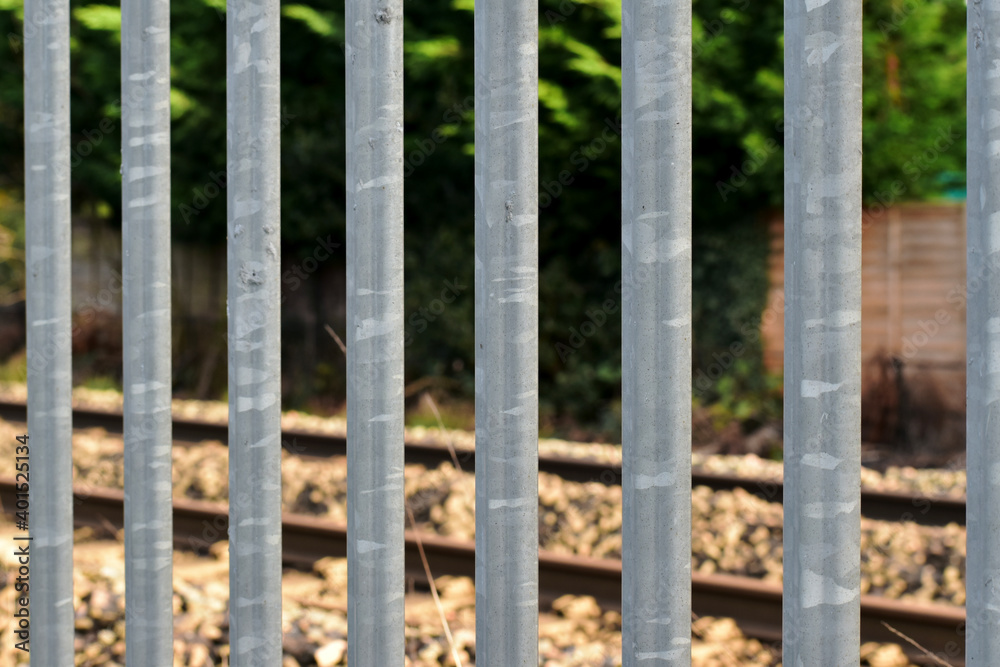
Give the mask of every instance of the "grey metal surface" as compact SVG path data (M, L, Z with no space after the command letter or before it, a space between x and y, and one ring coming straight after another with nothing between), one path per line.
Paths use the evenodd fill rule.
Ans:
M537 391L538 343L538 59L538 16L536 0L477 3L475 14L475 328L476 438L476 663L484 666L533 667L538 664L538 564L537 479L538 395Z
M967 226L967 555L967 628L966 638L967 664L985 667L1000 664L1000 535L1000 477L997 473L1000 432L997 420L992 419L993 408L1000 397L1000 281L1000 229L996 226L1000 211L1000 93L1000 80L997 76L997 63L1000 59L1000 4L981 0L972 0L968 6L968 45Z
M122 115L123 309L124 467L127 665L131 667L155 667L173 663L171 409L170 132L169 0L136 0L122 2Z
M785 0L785 271L784 558L783 664L842 666L858 664L860 633L860 496L861 152L861 0Z
M230 603L232 667L272 667L282 662L281 637L280 414L280 134L279 0L232 0L227 7L227 145L229 373Z
M71 420L71 300L70 245L69 2L65 0L26 0L24 18L25 118L25 202L27 297L26 314L27 334L30 538L16 546L30 545L30 654L33 667L62 667L73 664L74 619L72 570L73 531ZM28 531L18 531L18 537L28 537Z
M643 0L624 0L622 7L622 418L623 550L622 554L623 660L624 665L691 665L691 164L691 3L685 0L650 3Z
M346 3L347 309L348 531L348 650L352 667L386 667L403 664L405 649L403 605L404 593L404 471L403 156L403 0L360 0Z

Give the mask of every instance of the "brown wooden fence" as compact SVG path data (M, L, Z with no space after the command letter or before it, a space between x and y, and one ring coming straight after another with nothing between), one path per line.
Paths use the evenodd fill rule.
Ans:
M863 219L862 278L862 404L863 437L870 441L904 444L915 447L964 447L965 424L966 292L966 263L965 206L961 204L916 204L866 210ZM762 320L765 366L772 372L782 372L784 295L783 218L779 212L769 220L770 239L768 312Z

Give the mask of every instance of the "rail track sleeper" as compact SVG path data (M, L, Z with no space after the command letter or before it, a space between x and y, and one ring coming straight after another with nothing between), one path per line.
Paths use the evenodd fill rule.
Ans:
M901 642L883 623L887 623L956 667L964 665L964 609L939 605L922 605L865 595L861 597L861 642ZM777 642L781 638L782 586L736 575L692 573L692 611L699 616L733 617L745 635L767 642ZM621 609L621 561L572 556L539 551L539 602L544 608L563 594L592 595L604 609ZM283 564L306 569L323 557L347 557L347 534L345 525L314 517L286 513L282 515ZM173 505L175 547L204 552L215 542L226 539L228 530L228 505L175 498ZM75 510L76 525L120 529L123 525L123 494L119 490L74 487ZM474 544L420 532L420 538L433 575L475 577ZM405 531L405 574L411 580L427 583L413 531ZM6 506L15 501L14 479L0 476L0 500ZM913 662L923 663L927 658L910 645L902 647Z
M966 505L964 499L893 491L863 490L861 494L861 514L867 518L888 521L910 521L924 526L966 525ZM542 455L539 459L539 470L573 482L597 482L607 485L621 484L621 466L582 459ZM758 479L723 473L710 473L697 471L692 472L692 487L705 486L716 491L744 490L766 501L783 503L784 484L768 479ZM299 429L284 429L282 433L283 447L291 453L302 456L322 458L346 455L346 438ZM174 421L174 439L181 442L196 443L206 440L217 440L226 444L229 435L225 423L180 418ZM435 468L441 464L452 462L447 446L421 441L406 441L405 462ZM121 413L79 409L73 412L74 428L100 427L111 433L121 434ZM0 401L0 418L10 421L24 422L25 406L16 402ZM474 450L459 449L457 455L463 470L469 472L475 469L476 455Z
M924 526L966 525L966 505L964 499L893 491L863 490L861 494L861 514L867 518L888 521L910 521ZM607 485L621 485L621 465L560 456L541 455L539 459L539 470L573 482L597 482ZM717 491L744 490L766 501L783 503L784 484L768 479L749 478L731 474L699 472L692 472L692 487L705 486ZM346 455L346 438L299 429L284 429L282 433L283 447L291 453L302 456L321 458ZM228 438L227 424L200 420L180 419L174 421L174 440L195 444L205 440L217 440L226 445ZM418 464L433 468L452 461L448 447L423 441L406 441L405 456L406 464ZM121 413L76 409L73 414L74 428L101 427L111 433L121 434ZM9 401L0 401L0 419L22 423L25 418L25 405ZM469 472L475 469L476 455L474 450L460 449L456 453L463 470Z

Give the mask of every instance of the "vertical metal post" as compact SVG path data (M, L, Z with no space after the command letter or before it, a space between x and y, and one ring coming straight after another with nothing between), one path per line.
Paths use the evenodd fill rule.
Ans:
M1000 664L1000 571L1000 478L996 475L1000 440L997 420L992 418L993 407L1000 398L1000 270L1000 230L996 222L1000 214L1000 85L995 66L1000 57L1000 5L991 0L972 0L968 6L967 188L969 195L967 205L967 472L967 609L966 644L968 665L982 667Z
M623 565L622 563L623 665L690 665L691 552L691 3L685 0L652 3L641 0L624 0L622 7L622 225Z
M350 662L355 667L402 666L404 657L404 475L403 206L403 0L352 0L346 4L347 294L348 542L348 634Z
M171 414L170 127L169 0L127 0L122 3L122 132L123 306L124 467L127 665L131 667L153 667L170 664L173 660Z
M858 664L860 639L860 448L861 84L862 8L860 0L785 0L785 315L784 410L785 453L783 662L790 665L846 666Z
M282 658L281 612L280 411L280 120L279 0L230 0L227 9L227 139L229 402L230 573L231 663L234 667L279 665Z
M475 55L475 350L476 415L476 586L477 664L532 666L538 663L538 568L537 481L538 395L537 391L538 343L538 162L537 158L538 24L537 0L511 0L507 2L476 2L474 25Z
M30 471L29 498L30 541L18 543L29 546L33 575L31 582L31 659L33 667L60 667L73 664L74 612L72 601L73 540L71 387L70 154L69 89L70 57L68 0L26 0L24 15L26 221L28 416Z

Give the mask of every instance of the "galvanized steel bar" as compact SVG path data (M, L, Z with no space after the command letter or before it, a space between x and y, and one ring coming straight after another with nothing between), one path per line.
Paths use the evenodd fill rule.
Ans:
M783 662L790 665L846 666L858 664L860 636L860 421L861 202L861 0L785 0L785 291L786 299L784 361L785 438Z
M71 397L70 148L69 89L70 57L68 0L26 0L24 10L25 128L25 197L27 300L26 306L28 398L30 540L18 542L18 546L29 546L31 564L30 599L31 664L35 667L63 667L74 663L73 560L72 451ZM28 532L19 532L18 537L28 537Z
M227 133L229 404L230 574L231 664L235 667L279 665L282 659L281 629L280 406L280 120L279 0L230 0L227 9Z
M169 0L127 0L122 3L122 142L124 467L127 665L131 667L153 667L170 664L173 659L171 413L170 130Z
M1000 230L996 223L1000 210L1000 81L996 74L996 64L1000 59L1000 4L987 0L973 0L968 4L967 170L969 198L967 204L967 514L967 590L966 659L969 666L985 667L1000 664L1000 555L1000 478L997 474L1000 428L991 414L1000 397L1000 330Z
M359 0L346 3L347 289L348 548L348 651L353 667L389 667L403 664L405 649L404 626L404 499L403 182L403 0Z
M537 382L538 354L538 127L538 16L536 0L511 0L507 2L476 2L474 25L475 55L475 355L477 464L476 469L476 663L484 665L538 665L538 577L537 470L538 405Z
M624 665L691 665L691 313L691 3L687 0L652 3L642 0L624 0L622 7L622 357L623 552L622 556L623 660Z

